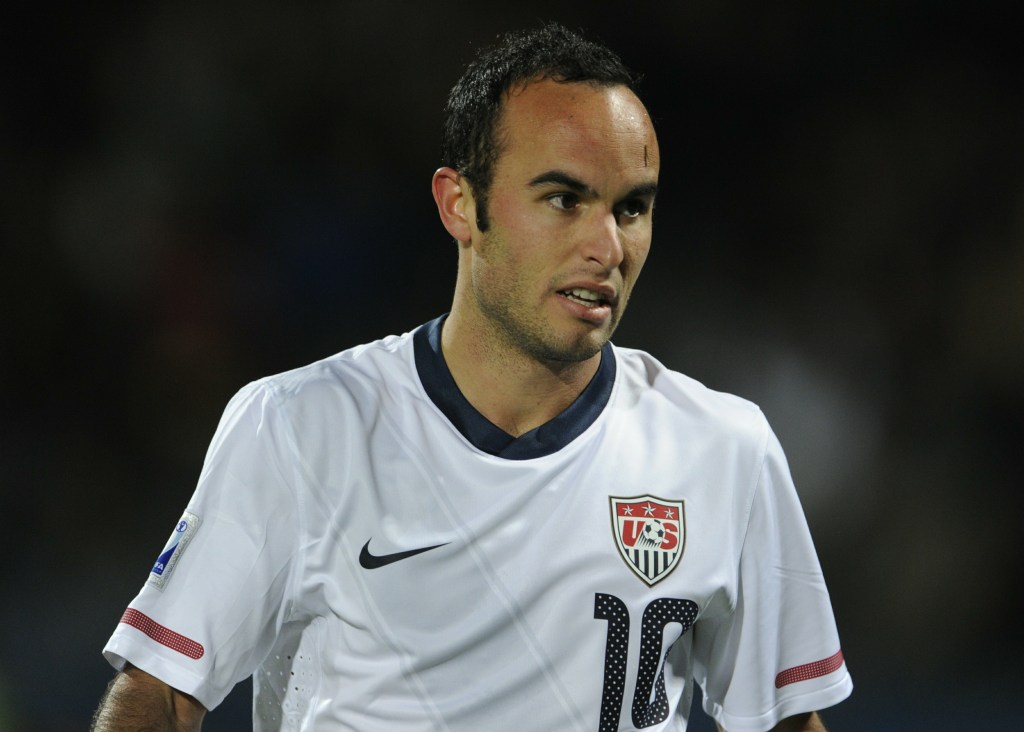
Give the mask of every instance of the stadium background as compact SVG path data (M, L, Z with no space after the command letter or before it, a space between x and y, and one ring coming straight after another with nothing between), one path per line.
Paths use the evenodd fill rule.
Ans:
M764 3L704 0L684 3L520 2L497 9L483 3L212 3L167 7L105 2L7 11L0 27L0 278L4 334L0 354L0 730L82 730L111 673L98 653L125 605L140 585L192 489L209 439L226 400L245 382L423 322L447 309L456 255L437 219L429 193L445 92L477 48L504 30L554 18L604 40L647 77L642 86L660 134L664 165L653 252L616 342L645 348L680 371L760 403L786 447L826 572L856 689L852 698L827 715L833 731L1012 729L1021 719L1021 441L1024 401L1024 101L1020 36L1002 2ZM205 725L212 732L246 728L247 683Z

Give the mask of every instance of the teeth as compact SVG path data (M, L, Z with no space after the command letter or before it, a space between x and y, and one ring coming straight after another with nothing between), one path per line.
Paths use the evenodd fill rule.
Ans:
M592 302L598 302L604 299L599 293L597 293L584 288L574 288L565 292L568 294L580 299Z

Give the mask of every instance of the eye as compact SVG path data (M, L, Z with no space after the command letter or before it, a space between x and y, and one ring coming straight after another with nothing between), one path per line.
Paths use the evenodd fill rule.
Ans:
M567 192L555 194L547 197L547 201L554 207L559 210L570 211L578 207L580 203L579 195Z
M617 213L619 217L629 219L635 219L647 214L651 207L651 203L645 199L638 198L625 200L617 208Z

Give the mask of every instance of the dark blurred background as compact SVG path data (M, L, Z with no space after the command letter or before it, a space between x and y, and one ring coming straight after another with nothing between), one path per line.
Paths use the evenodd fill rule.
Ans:
M193 489L208 441L228 397L247 382L416 325L446 310L454 280L455 250L438 221L430 193L445 94L475 50L504 30L556 19L605 41L647 77L642 88L660 134L664 167L652 254L616 343L645 348L675 369L760 403L787 449L830 587L856 691L826 716L833 730L1019 730L1021 702L1021 436L1024 432L1024 61L1011 3L978 2L604 3L590 0L494 7L480 2L187 3L171 7L105 2L6 10L0 25L0 290L3 300L0 401L0 730L83 730L111 674L99 652L167 537ZM245 682L207 721L212 732L247 728L250 686Z

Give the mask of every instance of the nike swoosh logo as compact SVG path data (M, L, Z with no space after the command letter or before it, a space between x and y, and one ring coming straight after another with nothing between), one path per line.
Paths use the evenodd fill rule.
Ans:
M359 562L362 567L366 569L376 569L436 548L447 545L446 543L383 555L373 555L369 550L370 539L363 546L359 556Z

